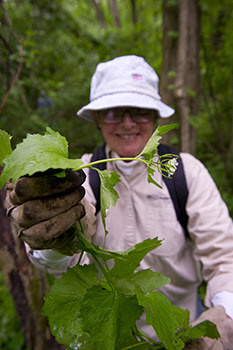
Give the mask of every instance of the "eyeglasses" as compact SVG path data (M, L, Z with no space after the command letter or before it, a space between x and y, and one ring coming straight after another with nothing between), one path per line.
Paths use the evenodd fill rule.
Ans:
M148 109L134 108L111 108L113 109L109 109L101 110L97 112L97 116L102 123L107 124L118 124L122 122L126 113L128 113L133 122L138 123L146 123L155 119L156 115L156 111Z

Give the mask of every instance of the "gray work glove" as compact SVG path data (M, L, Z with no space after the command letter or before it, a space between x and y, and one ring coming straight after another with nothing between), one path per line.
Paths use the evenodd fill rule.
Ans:
M204 337L196 340L192 340L189 344L186 345L185 350L233 350L233 320L227 317L225 310L222 306L217 306L212 308L211 308L201 314L199 318L192 323L192 327L199 323L205 320L208 320L216 324L218 330L221 337L217 340Z
M70 171L65 178L60 178L53 176L43 176L22 177L13 185L10 181L6 186L6 195L5 206L7 210L7 215L10 217L19 237L20 237L34 250L52 249L66 255L72 255L77 252L76 245L76 232L73 226L76 222L84 217L86 212L87 220L83 219L84 230L89 229L88 236L92 235L95 230L95 219L94 210L88 202L83 199L85 191L82 185L85 180L85 175L83 171L75 172Z

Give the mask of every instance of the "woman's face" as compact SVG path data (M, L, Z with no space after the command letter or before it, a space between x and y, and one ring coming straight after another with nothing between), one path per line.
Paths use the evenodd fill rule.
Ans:
M121 120L118 120L115 124L114 122L108 123L107 118L96 118L97 124L101 130L106 143L108 144L110 148L114 151L121 157L135 157L140 154L143 149L150 138L154 130L155 118L155 112L148 110L143 110L144 114L141 119L133 116L131 110L136 110L132 108L117 108L119 115L119 110L121 110ZM112 109L113 112L116 109ZM140 120L144 120L141 123ZM141 112L142 110L137 109Z

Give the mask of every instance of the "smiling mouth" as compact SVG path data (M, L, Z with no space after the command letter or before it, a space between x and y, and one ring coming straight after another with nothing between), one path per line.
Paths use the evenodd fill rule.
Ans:
M126 135L128 134L122 135L123 134L119 135L116 135L122 139L127 140L132 140L136 138L134 137L136 137L140 134L134 134Z

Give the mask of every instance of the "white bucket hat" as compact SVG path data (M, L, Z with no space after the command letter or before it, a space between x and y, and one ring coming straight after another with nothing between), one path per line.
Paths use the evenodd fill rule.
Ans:
M157 111L161 118L165 118L174 114L174 110L162 102L158 90L158 86L159 80L158 76L151 66L144 60L144 58L133 55L118 57L110 61L98 64L95 72L91 80L90 103L82 108L77 113L77 115L88 120L94 121L91 111L119 107L133 107L147 109L153 109Z

